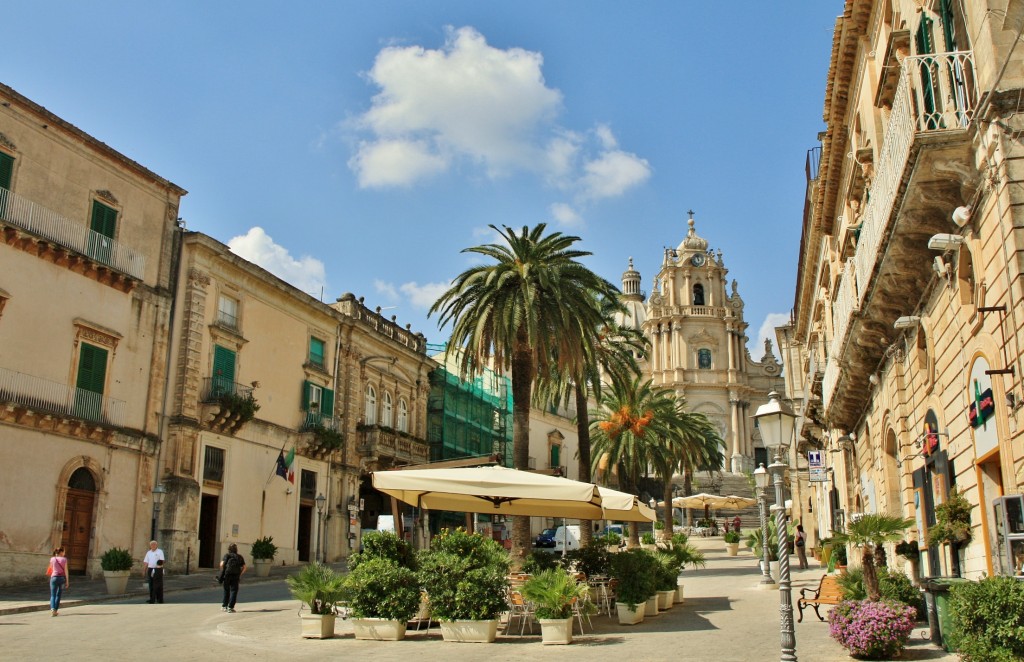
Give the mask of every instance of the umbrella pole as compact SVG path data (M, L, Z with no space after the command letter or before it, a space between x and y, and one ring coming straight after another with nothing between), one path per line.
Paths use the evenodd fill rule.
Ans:
M465 513L466 531L471 534L475 533L474 520L474 513Z
M400 539L404 540L404 525L400 511L398 500L394 497L391 497L391 508L396 534Z

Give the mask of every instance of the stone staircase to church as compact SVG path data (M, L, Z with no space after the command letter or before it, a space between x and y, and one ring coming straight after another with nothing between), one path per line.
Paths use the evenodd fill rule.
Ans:
M755 498L755 490L745 475L722 472L699 472L693 475L692 488L694 493L706 492L711 494L732 495L750 498ZM727 519L731 522L735 516L739 515L741 519L741 530L754 529L760 527L760 515L758 506L754 505L748 508L738 509L712 509L711 513L721 525L722 520ZM694 522L703 516L703 510L692 510L692 517Z

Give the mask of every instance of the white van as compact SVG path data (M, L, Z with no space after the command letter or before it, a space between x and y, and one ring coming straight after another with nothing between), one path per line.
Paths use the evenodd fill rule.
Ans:
M580 548L580 525L569 525L567 526L558 526L553 537L555 545L552 551L556 553L561 553L564 549L566 551Z

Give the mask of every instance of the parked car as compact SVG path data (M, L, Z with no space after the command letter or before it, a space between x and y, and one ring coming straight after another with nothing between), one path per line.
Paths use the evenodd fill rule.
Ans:
M554 535L556 530L553 528L549 528L543 530L536 538L533 545L538 548L551 548L555 547Z

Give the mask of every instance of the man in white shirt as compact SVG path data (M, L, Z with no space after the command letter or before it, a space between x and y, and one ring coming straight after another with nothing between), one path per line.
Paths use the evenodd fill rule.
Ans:
M148 581L150 595L147 604L159 603L163 603L163 585L162 576L163 570L164 554L162 550L158 548L158 543L153 539L149 544L150 549L146 553L143 563L144 575Z

